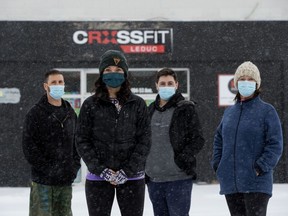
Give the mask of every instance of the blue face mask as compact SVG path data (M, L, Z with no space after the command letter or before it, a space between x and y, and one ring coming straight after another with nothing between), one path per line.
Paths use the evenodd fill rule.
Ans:
M115 72L111 72L109 73L103 74L102 79L105 84L110 87L115 88L116 88L122 85L122 84L125 80L124 74Z
M159 91L158 92L160 96L161 99L167 101L174 95L176 91L175 87L159 87Z
M255 92L256 88L256 82L252 81L238 81L238 88L239 92L243 97L247 97L252 95Z
M49 86L50 90L49 95L50 93L50 96L56 100L62 99L60 98L64 95L65 91L64 93L64 87L66 86L62 85L53 85Z

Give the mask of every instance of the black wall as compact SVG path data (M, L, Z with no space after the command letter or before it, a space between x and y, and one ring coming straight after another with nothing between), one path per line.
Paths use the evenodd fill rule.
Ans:
M29 108L36 102L44 92L42 85L44 73L51 68L97 68L101 54L108 49L115 49L115 45L78 45L72 42L72 34L77 30L113 29L168 28L173 28L173 52L165 54L126 54L130 67L135 68L144 67L148 68L163 67L186 67L190 69L191 87L191 95L198 103L198 108L204 131L206 142L204 149L198 156L198 165L199 181L211 182L215 181L215 176L210 166L209 161L211 157L214 132L221 118L225 107L218 108L218 74L234 74L238 65L247 60L254 62L260 69L262 80L262 99L274 105L277 110L283 125L284 143L284 152L275 173L275 182L288 182L288 166L287 127L287 104L288 62L288 22L265 22L0 22L0 88L8 88L15 87L20 89L21 95L20 104L0 104L0 186L27 186L29 181L29 167L24 159L21 147L22 126L24 117Z

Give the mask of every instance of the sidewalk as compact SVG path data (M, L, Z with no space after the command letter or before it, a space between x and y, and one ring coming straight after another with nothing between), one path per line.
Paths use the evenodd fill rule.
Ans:
M224 196L219 195L219 184L207 185L197 185L196 183L193 187L192 200L190 216L228 216L229 214ZM5 187L0 189L0 216L28 216L29 196L29 188L9 188ZM274 187L273 197L270 199L267 216L288 216L288 184L275 184ZM73 216L88 216L88 214L85 197L84 185L77 185L73 187L73 198L72 202ZM146 190L145 207L144 216L153 216L153 210ZM114 201L112 216L120 216L119 208Z

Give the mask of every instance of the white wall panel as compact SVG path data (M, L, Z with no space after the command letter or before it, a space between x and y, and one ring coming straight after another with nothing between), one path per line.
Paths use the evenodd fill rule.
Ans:
M114 0L105 0L101 1L97 0L23 0L0 0L0 20L23 20L56 21L101 21L105 20L110 21L126 21L130 20L141 21L153 20L156 21L208 21L259 20L288 20L288 0L146 0L142 1L136 0L124 0L120 1Z

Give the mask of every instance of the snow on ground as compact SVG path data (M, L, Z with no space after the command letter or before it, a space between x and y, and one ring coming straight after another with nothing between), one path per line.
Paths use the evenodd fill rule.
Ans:
M206 185L194 184L192 195L192 201L190 215L193 216L228 216L229 214L224 196L219 195L219 185L217 184ZM29 188L16 188L0 187L0 216L28 216L29 196ZM268 211L267 216L288 216L288 184L275 184L274 187L273 195L268 205ZM75 185L73 188L73 194L72 207L74 216L88 216L88 213L86 204L84 186L82 185ZM144 216L153 216L153 209L146 190L145 207ZM120 216L119 208L115 200L111 216Z

